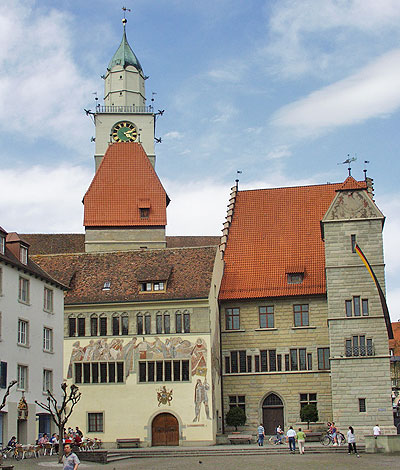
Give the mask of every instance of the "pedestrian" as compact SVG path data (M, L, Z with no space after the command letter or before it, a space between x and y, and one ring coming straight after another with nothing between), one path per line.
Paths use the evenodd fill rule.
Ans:
M354 454L358 456L356 457L360 457L357 451L356 447L356 443L354 431L353 427L349 426L349 429L347 433L348 449L348 454L351 455L352 451L353 450L354 450Z
M79 459L78 458L75 453L72 452L70 444L65 444L64 449L64 453L63 460L64 470L77 470L80 463Z
M295 442L296 432L294 431L292 426L290 426L290 427L286 434L289 443L290 453L295 453Z
M258 428L258 444L259 446L263 446L263 443L265 435L265 431L263 426L261 422Z
M304 432L303 432L301 428L299 428L297 434L296 433L296 437L298 444L299 448L299 452L300 454L304 454L305 442L306 436Z
M280 425L278 425L276 429L276 439L275 444L283 444L282 441L284 433Z
M376 424L373 429L374 438L377 439L377 438L381 433L381 432L380 428L378 424Z
M338 445L337 440L337 429L335 425L335 422L332 422L331 425L330 430L333 441L333 446L337 446Z

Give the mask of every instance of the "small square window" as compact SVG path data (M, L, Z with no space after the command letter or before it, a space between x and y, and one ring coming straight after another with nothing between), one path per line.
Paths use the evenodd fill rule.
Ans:
M288 284L300 284L303 282L304 274L302 273L288 273L287 276L287 280Z
M88 413L88 432L104 432L104 414L102 413Z
M140 213L140 218L145 219L149 218L150 209L148 208L141 208L139 209Z

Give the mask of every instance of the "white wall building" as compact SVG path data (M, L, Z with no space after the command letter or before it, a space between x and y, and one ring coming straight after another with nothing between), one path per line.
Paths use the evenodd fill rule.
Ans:
M35 404L35 400L42 402L46 401L47 389L53 390L59 396L60 385L63 379L62 373L63 359L63 330L64 286L53 279L29 258L29 244L25 242L15 233L7 233L0 226L0 402L10 381L17 380L17 384L13 387L5 407L0 414L0 444L5 445L14 434L20 443L34 443L39 433L56 431L49 415ZM19 414L18 410L25 407L26 402L26 409Z

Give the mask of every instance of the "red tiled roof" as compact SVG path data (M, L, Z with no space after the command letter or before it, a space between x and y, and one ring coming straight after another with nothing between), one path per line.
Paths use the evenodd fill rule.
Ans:
M392 327L394 338L394 339L389 340L389 348L394 350L394 356L400 356L400 322L392 322Z
M356 181L353 177L349 176L348 176L344 182L337 190L338 191L342 191L358 189L366 189L367 185L365 181Z
M115 143L109 146L103 159L84 197L84 226L88 227L99 226L166 226L166 209L168 197L141 144L134 142L129 143ZM144 200L148 201L145 206L150 205L149 218L141 218L139 208L141 208Z
M336 191L344 185L340 183L310 186L241 191L237 194L224 257L225 263L224 274L219 295L220 299L231 299L273 297L280 296L322 294L326 293L324 245L321 236L320 222L335 196ZM304 267L304 281L300 284L287 284L287 273L292 272L294 267Z
M214 263L217 247L196 248L158 249L146 251L139 250L126 252L74 254L35 256L35 262L57 279L70 287L65 297L65 305L87 303L120 302L136 302L152 300L170 300L200 298L207 298L209 294ZM139 292L140 283L143 277L144 267L158 279L163 274L168 278L166 291L154 293ZM110 290L102 290L106 281L110 282Z

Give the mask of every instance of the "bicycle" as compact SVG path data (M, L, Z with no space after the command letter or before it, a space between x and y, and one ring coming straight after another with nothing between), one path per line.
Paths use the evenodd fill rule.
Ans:
M18 450L18 447L7 447L0 450L0 451L2 455L3 459L12 458L16 459L17 460L21 460L23 455L21 451Z
M276 435L272 435L268 440L269 444L274 445L282 444L284 443L283 440L284 439L283 434L281 438L277 438L277 436Z
M335 444L333 436L328 431L326 434L321 437L320 442L322 445L326 446L332 444L332 445ZM339 432L338 434L337 432L337 442L338 446L342 446L341 445L346 443L346 439L344 435L343 434Z

